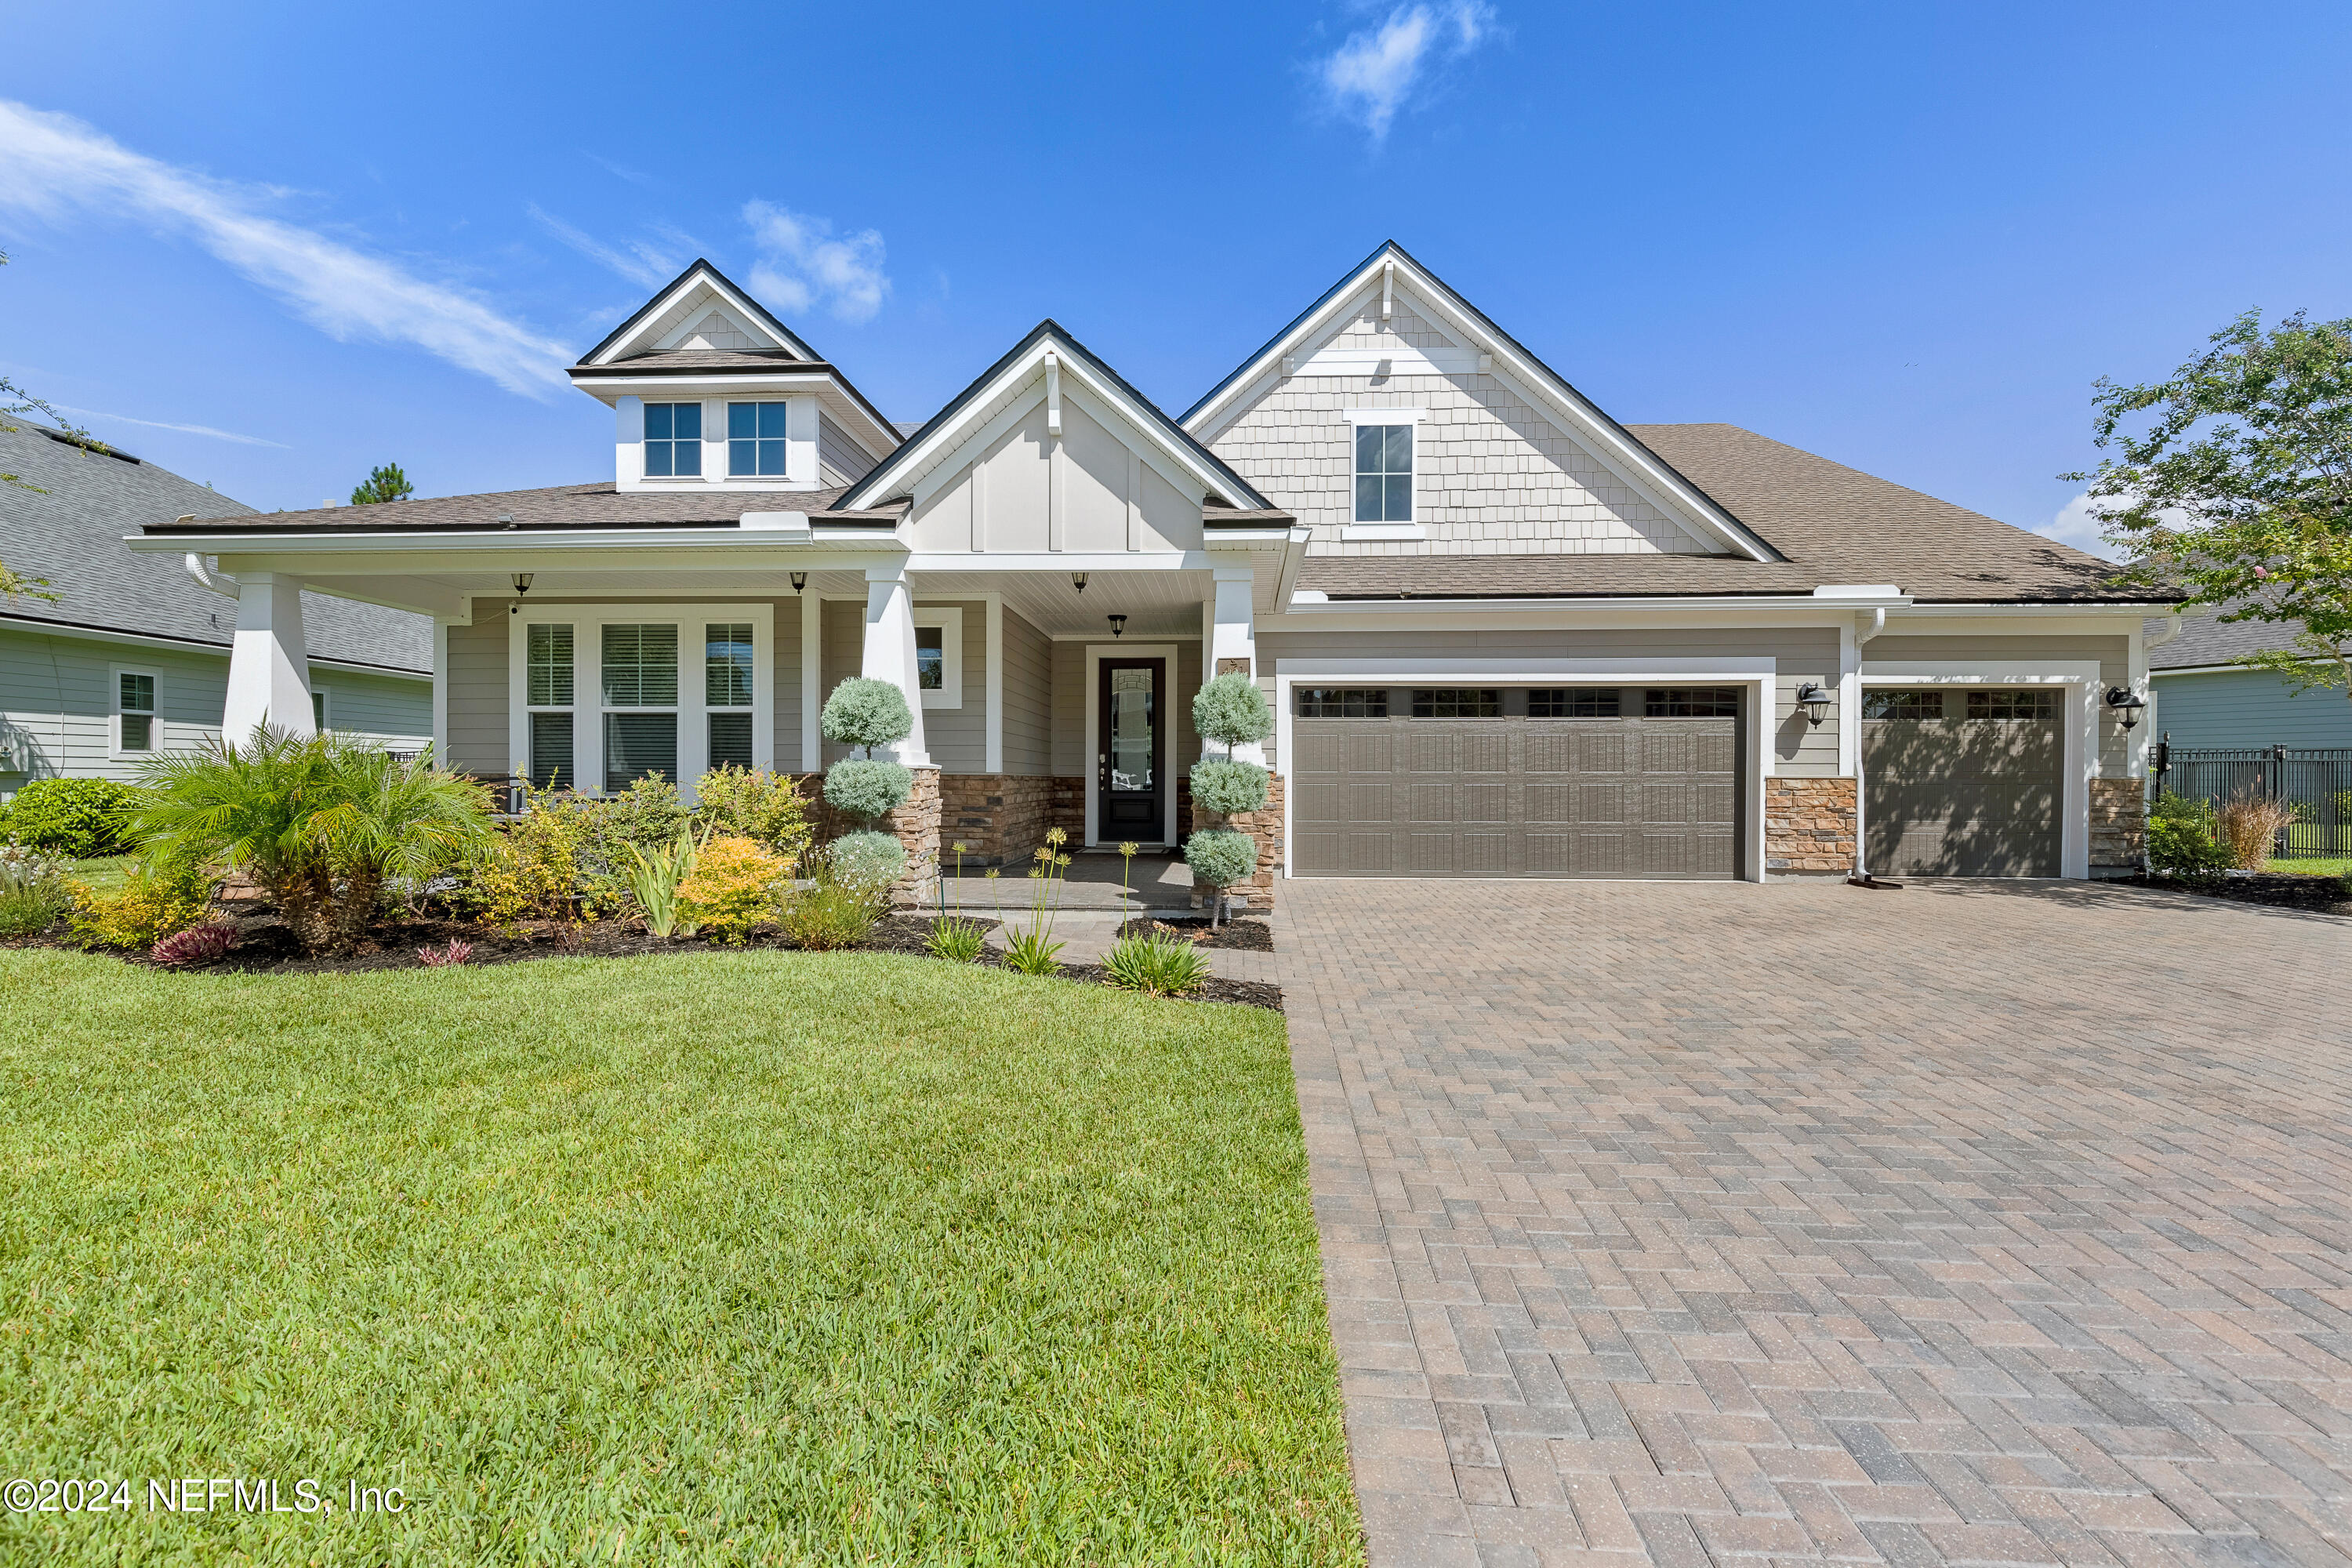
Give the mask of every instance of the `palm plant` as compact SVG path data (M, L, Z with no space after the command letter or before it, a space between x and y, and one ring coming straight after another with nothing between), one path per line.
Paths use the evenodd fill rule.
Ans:
M143 772L149 797L130 819L131 833L152 865L210 866L247 872L271 896L288 927L306 951L337 951L353 944L373 913L386 878L424 879L487 847L493 834L481 789L467 780L429 767L429 756L409 764L394 761L383 748L334 734L300 738L266 726L241 747L212 742L198 751L158 756Z

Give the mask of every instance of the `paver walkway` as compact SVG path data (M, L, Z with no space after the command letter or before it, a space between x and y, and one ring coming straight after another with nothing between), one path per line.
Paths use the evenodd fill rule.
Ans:
M1950 883L1875 893L1836 886L1289 881L1276 921L1354 1461L1377 1564L1727 1563L1778 1559L1949 1563L2342 1563L2352 1529L2352 922L2113 888Z

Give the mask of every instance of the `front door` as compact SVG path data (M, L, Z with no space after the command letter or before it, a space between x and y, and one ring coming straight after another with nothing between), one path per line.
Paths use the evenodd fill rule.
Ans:
M1101 660L1098 721L1097 790L1097 839L1108 844L1126 840L1158 843L1164 841L1166 773L1163 752L1165 719L1162 693L1164 659Z

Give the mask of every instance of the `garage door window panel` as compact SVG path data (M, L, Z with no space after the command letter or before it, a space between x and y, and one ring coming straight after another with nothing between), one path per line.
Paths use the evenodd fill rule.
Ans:
M1582 688L1579 689L1532 689L1528 694L1528 716L1534 719L1613 720L1622 716L1622 691L1613 688Z
M1497 719L1503 716L1501 689L1414 689L1412 697L1412 716L1417 720L1471 720Z
M1337 719L1354 720L1384 719L1389 716L1389 691L1385 689L1299 688L1296 699L1297 716L1303 719Z

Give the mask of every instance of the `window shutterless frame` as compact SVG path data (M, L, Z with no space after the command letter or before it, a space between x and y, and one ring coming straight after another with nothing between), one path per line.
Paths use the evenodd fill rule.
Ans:
M626 748L666 747L667 726L675 725L676 783L689 804L717 749L720 761L741 761L740 724L749 720L751 766L774 766L775 652L772 604L545 604L528 605L509 619L509 746L515 770L531 772L536 741L546 753L559 728L568 729L572 759L565 784L601 794L608 771L610 740ZM667 627L675 634L675 658L666 664L659 636L650 645L641 632L615 631L613 645L625 658L606 676L606 628ZM565 670L551 650L567 636L572 657ZM542 658L531 660L532 627L538 627ZM748 679L750 703L737 700ZM749 659L740 651L748 630ZM713 719L720 720L714 749Z
M644 404L643 474L648 478L698 478L702 476L703 406L699 402L650 403Z
M142 759L162 749L164 737L157 708L160 677L154 669L139 667L117 665L110 667L111 710L110 717L110 753L116 758Z

